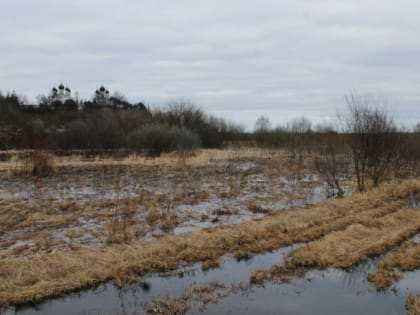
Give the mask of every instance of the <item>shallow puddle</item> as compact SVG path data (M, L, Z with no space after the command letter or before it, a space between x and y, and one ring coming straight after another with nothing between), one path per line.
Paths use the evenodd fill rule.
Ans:
M308 314L317 315L332 314L351 315L356 314L377 315L405 315L405 302L408 294L420 291L420 272L407 273L402 281L396 284L394 289L381 292L376 291L366 280L366 271L354 271L350 273L339 270L330 269L325 271L313 271L308 274L310 279L298 279L289 284L266 284L264 288L255 286L248 294L233 294L216 304L211 304L202 314L288 314L293 315Z
M290 284L279 284L267 282L264 287L254 286L244 292L236 292L221 300L216 304L209 304L202 314L341 314L405 314L405 300L409 293L420 292L420 271L406 273L401 281L395 284L393 288L379 293L367 280L367 273L375 267L376 261L372 260L349 271L330 269L320 271L316 270L308 272L305 278L293 280ZM276 264L280 264L295 245L262 255L258 255L247 261L238 262L231 258L223 258L221 268L210 270L205 272L201 271L199 263L175 275L164 277L157 275L153 275L144 279L147 285L132 287L121 291L111 284L105 284L94 290L89 290L69 295L64 298L50 300L35 307L18 308L5 310L2 314L61 314L144 314L143 307L145 303L150 302L155 298L163 296L180 297L185 290L196 284L207 284L215 281L230 284L248 283L250 275L253 271L260 269L267 269ZM198 313L194 306L190 310L191 314Z

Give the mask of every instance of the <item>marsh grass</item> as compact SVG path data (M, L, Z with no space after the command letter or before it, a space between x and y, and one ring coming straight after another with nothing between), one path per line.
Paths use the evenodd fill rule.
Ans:
M92 249L82 248L69 252L55 251L22 258L3 258L0 265L0 305L33 302L94 286L107 281L117 281L133 275L140 277L150 272L171 272L181 265L205 261L215 260L227 254L238 256L250 256L272 250L299 242L310 242L304 246L305 250L296 250L292 256L292 261L302 267L329 266L348 267L370 256L386 252L411 236L420 226L420 212L403 208L410 193L420 191L420 181L408 181L398 185L385 185L369 192L338 200L330 200L311 207L291 210L268 216L260 220L206 229L196 232L165 236L155 241L134 241L129 244L118 244ZM343 246L347 252L342 255L336 253Z
M420 315L420 295L412 295L408 296L406 303L407 315Z
M26 158L24 160L22 169L25 173L36 176L48 176L54 173L56 168L56 164L53 155L47 151L43 150L35 150L28 153Z
M410 238L420 230L420 212L400 207L403 204L393 201L381 215L371 212L369 219L360 217L343 229L332 231L319 239L314 240L291 252L283 266L274 266L267 270L262 270L252 273L250 282L260 284L268 280L274 280L286 283L291 276L303 277L307 270L315 268L319 269L332 268L348 269L372 257L386 253ZM394 268L399 268L406 271L418 268L418 248L411 241L407 241L407 245L404 245L380 265L380 269L375 273L369 275L369 280L380 288L385 287L402 276Z
M224 298L233 293L241 291L243 292L247 290L248 286L242 283L227 285L221 282L210 282L210 283L199 285L194 285L184 291L181 297L175 298L167 296L155 298L151 303L145 304L144 309L148 314L166 314L170 315L177 314L185 314L190 310L201 312L205 310L210 303L217 303Z
M375 218L363 223L353 223L343 230L330 233L321 239L311 242L304 246L294 251L291 255L291 262L296 266L315 268L349 268L371 257L384 253L398 245L415 234L420 230L420 212L415 212L408 209L399 209L396 203L390 207L395 207L396 211L379 218Z
M412 240L407 240L397 248L391 252L389 256L384 259L378 266L377 270L371 272L368 276L368 280L374 284L379 289L384 289L392 285L396 281L400 280L403 276L402 272L412 271L420 268L420 244L415 242Z
M137 221L137 207L135 202L143 202L142 195L134 201L132 198L126 198L123 194L123 188L122 177L118 174L114 174L114 185L112 192L116 194L115 198L110 201L113 205L110 218L106 222L105 226L107 233L107 238L106 240L108 244L121 243L128 243L135 239L138 234L143 234L139 231L130 231L130 227L136 226ZM133 178L131 169L126 170L128 171L122 176Z
M174 209L174 205L173 196L170 196L163 206L159 206L159 205L153 202L149 203L147 207L148 208L145 217L150 226L154 227L158 227L164 231L170 231L181 222L180 218L176 213Z
M187 303L188 297L181 298L177 298L179 299L169 297L165 297L160 297L155 299L151 302L144 305L144 310L147 314L164 315L181 315L186 314L189 309L189 304Z

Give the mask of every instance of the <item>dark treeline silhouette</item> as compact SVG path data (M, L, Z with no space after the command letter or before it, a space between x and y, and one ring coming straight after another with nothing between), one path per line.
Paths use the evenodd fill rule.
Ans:
M225 143L244 139L246 135L240 126L221 118L209 115L188 101L182 101L172 102L165 108L152 111L141 103L132 105L122 96L110 96L105 104L101 101L100 94L91 101L83 102L77 102L73 99L55 100L51 98L41 97L38 105L26 105L14 94L0 95L0 149L45 149L57 151L74 150L88 150L92 152L121 149L143 152L156 156L163 152L175 150L189 150L200 146L208 148L220 147Z

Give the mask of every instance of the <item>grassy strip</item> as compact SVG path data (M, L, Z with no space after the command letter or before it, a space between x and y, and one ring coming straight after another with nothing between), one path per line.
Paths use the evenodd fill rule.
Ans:
M324 268L330 267L337 268L348 268L367 259L367 258L381 254L391 249L412 236L420 230L420 211L415 211L411 209L401 209L396 212L363 224L353 224L344 230L331 233L319 240L310 243L298 249L291 254L290 261L294 266Z
M259 221L252 221L237 225L219 227L192 233L165 237L156 241L138 242L128 245L114 245L96 249L82 249L71 252L55 252L35 255L30 257L2 259L0 263L0 305L17 304L40 301L44 299L65 294L80 289L91 287L110 280L122 284L148 272L166 272L174 269L181 264L213 260L228 253L241 257L282 247L297 242L305 242L317 239L329 233L320 241L311 243L306 246L309 255L304 255L306 251L296 251L294 260L301 256L301 263L307 265L343 265L334 263L337 259L335 252L342 244L349 249L347 231L358 233L365 232L365 237L372 236L371 242L366 238L366 244L360 241L353 245L364 245L363 256L383 251L387 246L394 246L397 241L404 238L420 227L420 213L410 210L397 210L407 203L407 195L414 191L420 191L420 181L410 181L399 185L387 186L345 199L328 201L311 208L291 210L277 215L269 216ZM326 256L320 259L316 252L320 249L331 255L332 259ZM384 240L374 248L372 241L379 239ZM348 225L353 225L343 232L333 232L345 229ZM353 253L347 255L358 255L353 247ZM335 246L333 250L327 246Z
M254 272L251 276L251 283L261 283L267 280L277 279L281 281L287 281L290 276L299 275L303 275L305 270L311 268L348 268L357 264L369 258L386 252L417 233L420 229L420 211L405 208L401 208L384 216L365 221L361 220L350 225L346 229L329 233L324 237L318 240L313 241L292 252L287 262L282 266L274 266L268 270ZM407 262L408 267L411 262ZM360 218L364 217L363 213Z
M407 315L420 315L420 295L410 295L407 299L406 305L407 311Z
M398 248L392 252L390 256L386 258L379 264L378 269L368 275L368 280L374 284L379 289L384 289L392 285L396 281L402 278L402 273L400 272L412 271L420 268L420 244L410 240L405 242Z

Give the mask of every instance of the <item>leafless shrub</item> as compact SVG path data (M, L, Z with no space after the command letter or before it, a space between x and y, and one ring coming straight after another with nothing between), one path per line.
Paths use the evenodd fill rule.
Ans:
M194 151L199 147L200 143L200 139L198 135L187 129L186 129L177 136L176 142L176 150L178 157L178 164L180 168L185 168L188 159L194 155Z
M389 169L394 158L396 158L398 150L398 134L394 123L385 110L378 102L373 99L352 94L346 98L347 103L350 114L345 121L346 125L346 131L348 135L348 143L352 155L354 172L356 177L359 191L364 191L366 184L366 179L370 178L374 186L378 186L379 183Z
M114 179L115 183L113 192L117 194L113 202L112 216L105 225L107 233L107 243L111 244L114 243L130 243L134 237L131 232L130 234L129 227L136 221L135 217L137 208L133 203L131 199L129 199L125 202L123 202L124 198L122 198L123 185L121 179L121 178L118 174L114 174Z
M107 242L108 244L123 243L129 243L130 239L130 237L127 228L127 221L117 215L115 215L107 222L106 226L107 234Z
M341 185L341 180L346 173L347 163L345 159L339 150L339 146L335 140L339 138L333 134L324 134L323 142L318 146L318 151L314 159L314 166L316 171L325 182L327 186L327 193L328 197L336 197L340 198L344 196L344 191Z
M398 157L394 159L392 168L394 179L399 179L409 177L417 177L420 173L420 126L416 126L411 133L409 130L400 133L398 144L399 144Z
M305 152L308 150L309 143L311 138L312 128L311 122L305 117L300 117L288 123L286 129L288 133L288 147L291 153L293 158L298 160L301 164L303 161Z

